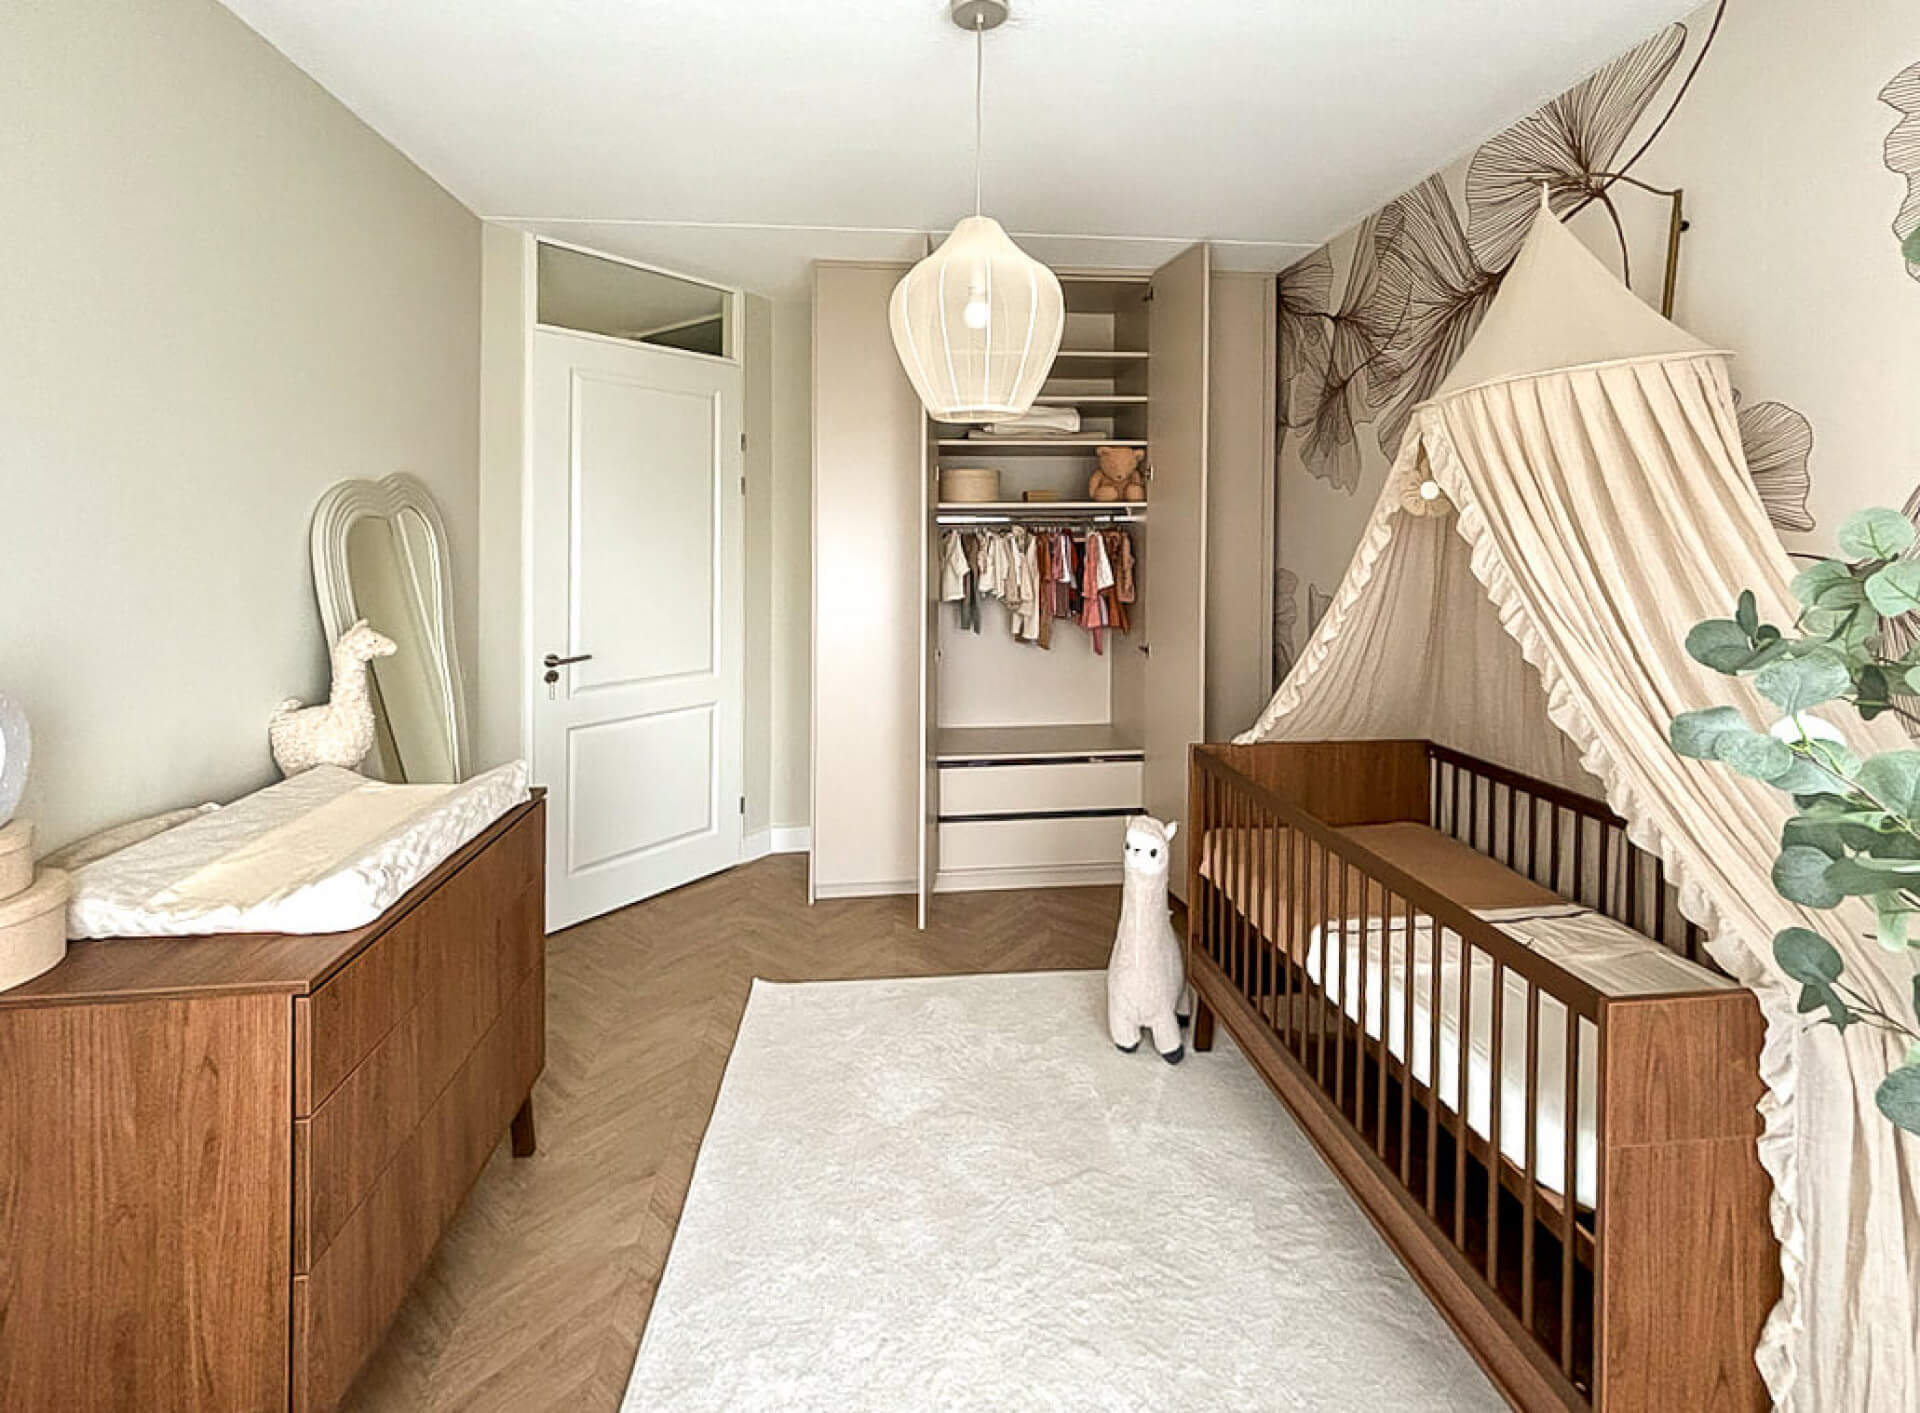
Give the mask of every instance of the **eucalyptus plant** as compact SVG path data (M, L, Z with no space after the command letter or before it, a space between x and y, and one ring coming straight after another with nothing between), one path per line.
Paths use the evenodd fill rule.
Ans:
M1760 620L1752 591L1742 592L1732 618L1701 621L1687 634L1686 649L1696 661L1728 676L1745 677L1781 714L1770 726L1756 729L1737 708L1725 706L1683 713L1671 723L1670 741L1680 755L1717 762L1791 795L1796 812L1784 826L1771 880L1782 897L1811 910L1828 911L1857 896L1872 904L1879 946L1904 955L1920 945L1920 749L1893 750L1862 759L1848 748L1841 730L1815 710L1847 706L1867 721L1888 713L1920 726L1920 636L1899 631L1892 621L1920 611L1920 559L1908 558L1918 534L1905 515L1871 508L1853 515L1838 532L1839 559L1820 559L1802 570L1791 584L1799 614L1787 630ZM1910 1016L1889 1014L1847 982L1844 958L1826 935L1796 925L1775 934L1772 951L1781 969L1801 986L1798 1008L1841 1030L1860 1023L1906 1039L1905 1061L1887 1075L1875 1093L1879 1109L1900 1128L1920 1134L1920 974L1912 983Z

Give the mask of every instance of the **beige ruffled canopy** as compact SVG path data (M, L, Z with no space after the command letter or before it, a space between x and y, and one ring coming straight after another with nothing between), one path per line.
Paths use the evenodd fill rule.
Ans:
M1603 796L1679 885L1681 911L1708 930L1713 957L1758 994L1767 1022L1760 1156L1775 1185L1773 1222L1782 1247L1784 1289L1755 1356L1778 1407L1811 1410L1908 1408L1920 1387L1915 1318L1920 1317L1920 1143L1899 1133L1874 1107L1873 1089L1900 1055L1869 1027L1811 1029L1770 952L1773 933L1796 923L1814 924L1846 954L1849 981L1892 1014L1909 1008L1909 963L1874 946L1871 914L1806 916L1776 894L1769 875L1790 803L1768 787L1671 751L1667 723L1687 709L1730 703L1762 722L1777 714L1744 685L1693 663L1682 642L1696 620L1728 617L1742 588L1755 590L1764 619L1791 623L1790 567L1746 470L1724 358L1641 303L1549 213L1537 219L1476 336L1436 395L1417 409L1349 571L1295 667L1243 741L1423 737ZM1897 726L1846 724L1857 751L1905 748Z

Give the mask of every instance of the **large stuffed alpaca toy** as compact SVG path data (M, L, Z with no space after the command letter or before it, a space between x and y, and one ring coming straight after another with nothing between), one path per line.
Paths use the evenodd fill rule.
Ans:
M331 653L332 680L329 702L307 708L296 698L283 701L268 723L272 755L286 777L325 763L355 770L373 746L375 723L367 682L367 664L372 658L393 655L397 645L360 619L343 633Z
M1149 1030L1155 1049L1167 1063L1179 1063L1185 1054L1180 1032L1188 1017L1181 1010L1186 990L1182 944L1171 923L1168 906L1170 845L1179 827L1144 815L1128 819L1124 859L1125 873L1121 916L1107 974L1110 1037L1120 1050L1130 1053L1138 1047L1141 1030Z

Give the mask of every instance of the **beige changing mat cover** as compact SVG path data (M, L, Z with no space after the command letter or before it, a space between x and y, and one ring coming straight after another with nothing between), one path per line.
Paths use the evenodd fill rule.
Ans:
M268 932L325 934L368 924L431 870L509 809L528 798L525 764L515 761L458 784L389 785L337 767L317 767L76 870L67 928L73 938Z

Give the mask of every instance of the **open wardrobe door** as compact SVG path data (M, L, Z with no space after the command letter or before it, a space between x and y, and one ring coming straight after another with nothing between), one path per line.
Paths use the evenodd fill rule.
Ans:
M917 922L920 929L926 929L938 868L940 797L938 759L938 692L940 584L940 530L934 513L937 502L938 451L934 424L927 420L922 440L920 467L922 546L921 580L924 602L921 617L921 673L919 702L922 756L920 776Z
M1170 877L1176 897L1184 892L1188 830L1186 820L1189 747L1204 739L1206 535L1211 262L1209 246L1200 243L1154 271L1149 309L1149 517L1142 561L1142 597L1144 601L1142 728L1144 743L1143 803L1149 814L1184 825L1173 842Z

